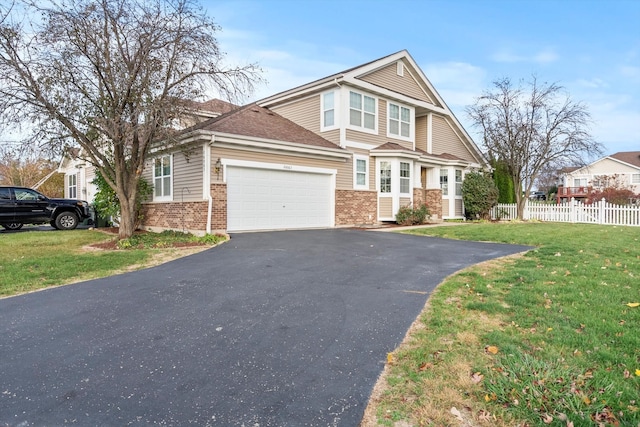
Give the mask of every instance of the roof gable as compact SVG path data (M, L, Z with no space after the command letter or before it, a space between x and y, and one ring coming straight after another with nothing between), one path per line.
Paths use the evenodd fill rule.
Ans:
M631 152L619 152L614 154L609 157L636 167L640 168L640 151L633 151Z
M375 85L384 88L409 96L418 100L442 107L435 102L436 96L422 83L415 77L415 69L403 59L400 60L376 70L367 73L356 77L356 78Z
M293 122L273 112L267 108L261 107L256 104L250 104L244 107L205 121L191 128L185 130L186 133L199 129L228 134L287 142L341 150L341 148L329 141Z

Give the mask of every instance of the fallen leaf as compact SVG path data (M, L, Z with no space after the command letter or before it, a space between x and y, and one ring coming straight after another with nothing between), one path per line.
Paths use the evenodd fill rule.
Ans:
M423 362L419 367L419 371L424 371L433 367L434 366L432 363L428 362Z
M471 379L472 383L476 384L482 381L483 380L483 376L480 372L476 372L471 375Z
M484 348L487 353L494 354L494 355L498 353L499 351L498 347L494 346L488 346Z
M461 414L459 410L455 407L453 407L450 409L450 413L456 417L459 421L464 421L464 419Z
M387 363L389 364L393 364L394 360L394 358L393 353L388 353L387 356Z
M635 371L635 375L638 376L640 376L640 369L636 369Z
M635 303L631 303L625 304L628 306L634 308L640 306L640 303L638 302L633 302Z
M553 416L552 416L549 414L543 414L542 417L543 422L546 424L551 424L553 421Z
M626 378L630 378L631 375L629 370L625 370L623 374L623 376L626 380Z

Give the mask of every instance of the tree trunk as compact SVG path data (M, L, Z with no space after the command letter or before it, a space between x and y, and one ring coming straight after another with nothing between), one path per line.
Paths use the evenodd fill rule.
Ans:
M135 209L135 205L131 205L128 201L124 203L122 199L120 199L121 216L119 224L119 230L118 239L126 239L132 236L135 230L136 225L135 216L136 216Z

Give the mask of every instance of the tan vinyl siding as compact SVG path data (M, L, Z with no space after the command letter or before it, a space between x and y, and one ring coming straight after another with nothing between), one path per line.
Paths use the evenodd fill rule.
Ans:
M296 101L285 105L272 107L272 111L315 133L320 134L320 122L321 118L320 107L320 94L311 97Z
M415 136L415 143L416 149L427 151L427 116L423 116L421 117L416 117Z
M455 202L455 216L463 216L463 201L460 199L456 199Z
M340 144L340 130L338 129L334 129L329 131L319 133L319 135L331 142L339 146Z
M184 201L202 201L203 187L203 154L201 146L195 146L184 152L177 152L173 154L173 201L179 202Z
M224 159L230 159L257 162L281 164L311 167L331 169L337 170L336 185L337 189L352 189L352 177L353 171L350 165L350 161L346 162L342 160L333 161L283 155L240 150L238 149L222 148L213 146L211 160L212 182L218 182L223 180L222 171L217 175L215 171L215 161L220 157L224 163Z
M379 217L382 218L387 218L392 217L392 207L393 199L390 197L379 197Z
M397 62L359 78L372 84L400 93L425 102L433 103L433 102L413 77L410 69L404 62L405 69L402 77L397 74Z
M442 205L442 216L444 217L448 217L449 215L449 199L447 198L443 198Z
M400 197L399 202L401 207L411 206L411 198L405 197Z
M372 145L372 149L387 142L387 138L379 135L375 135L363 132L356 131L351 129L346 129L346 139L347 141L367 143Z
M433 132L432 136L433 140L433 154L441 154L446 153L451 154L471 162L478 162L465 146L461 139L458 137L449 124L446 118L437 115L433 115L432 123L433 125Z

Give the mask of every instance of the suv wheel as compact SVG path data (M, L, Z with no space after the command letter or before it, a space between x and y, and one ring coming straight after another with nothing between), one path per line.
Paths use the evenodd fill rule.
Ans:
M2 227L6 229L7 230L18 230L22 228L24 224L20 223L10 223L8 224L2 224Z
M71 230L76 228L78 224L78 218L76 214L72 212L61 212L55 219L55 228L62 230Z

